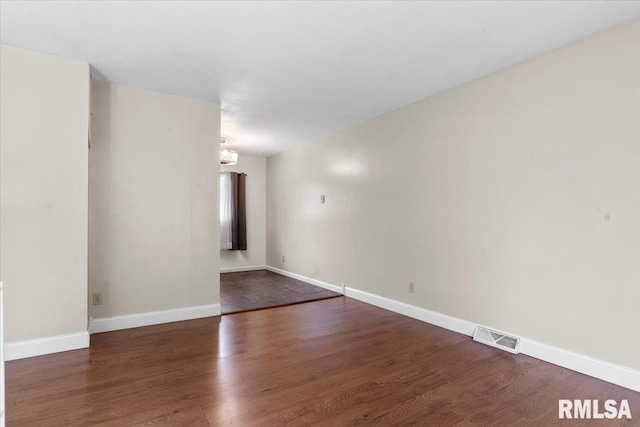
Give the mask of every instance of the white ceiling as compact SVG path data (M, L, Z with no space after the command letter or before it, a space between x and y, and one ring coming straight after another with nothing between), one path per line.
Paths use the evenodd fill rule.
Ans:
M89 62L93 67L94 77L122 84L222 103L223 133L232 148L245 153L269 155L377 115L508 66L633 17L640 16L640 1L452 2L239 2L167 1L151 2L81 1L73 2L1 1L0 6L0 42Z

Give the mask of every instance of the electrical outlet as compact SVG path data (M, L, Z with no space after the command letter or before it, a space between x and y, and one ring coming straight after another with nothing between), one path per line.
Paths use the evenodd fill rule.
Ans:
M285 256L282 256L282 261L284 264L285 260Z
M414 282L410 282L409 285L409 292L411 293L415 293L415 286Z
M325 202L325 196L324 194L320 196L320 200L323 205Z
M102 297L101 293L93 293L92 297L92 301L93 305L101 305L102 303Z

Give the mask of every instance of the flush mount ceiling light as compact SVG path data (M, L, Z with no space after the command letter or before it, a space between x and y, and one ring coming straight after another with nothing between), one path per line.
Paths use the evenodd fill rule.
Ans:
M223 165L233 165L237 164L238 156L237 152L225 148L220 150L220 163ZM221 137L221 144L225 144L225 139Z

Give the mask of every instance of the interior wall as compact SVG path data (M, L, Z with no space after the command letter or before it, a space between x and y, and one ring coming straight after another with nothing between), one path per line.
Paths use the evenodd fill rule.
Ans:
M239 154L238 165L221 165L221 171L247 173L246 184L247 243L247 250L243 251L229 250L220 250L221 269L243 267L262 266L266 264L266 158Z
M0 50L0 277L5 286L4 296L5 338L8 343L87 331L87 212L89 93L89 64L73 60L3 45Z
M89 305L90 315L95 318L173 309L219 303L219 166L220 108L217 104L99 81L91 81L91 136L89 188L89 291L102 294L102 305Z
M640 322L640 144L640 19L635 19L524 63L436 95L267 159L267 264L336 285L347 286L523 336L527 338L640 370L640 340L630 340ZM409 293L409 282L415 282L415 294ZM326 204L320 204L320 195L326 195Z

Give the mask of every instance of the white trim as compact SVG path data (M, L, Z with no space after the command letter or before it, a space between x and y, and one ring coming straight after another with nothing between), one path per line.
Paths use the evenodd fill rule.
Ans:
M220 273L245 272L248 271L256 271L268 269L266 265L258 265L256 266L248 266L234 267L220 268Z
M5 361L13 360L60 352L85 348L89 348L89 333L86 331L30 340L15 342L5 344Z
M535 358L560 366L615 384L640 392L640 371L611 363L549 345L537 342L526 338L522 338L520 352ZM345 296L349 297L410 317L465 335L472 336L476 326L483 326L464 320L383 297L355 289L347 287Z
M522 337L520 350L523 354L597 378L632 390L640 392L640 371L559 348ZM349 287L345 287L344 295L369 304L459 333L469 336L473 335L476 326L488 326L482 325L398 301ZM267 266L267 270L332 290L341 293L343 288L272 267Z
M359 290L347 286L345 296L349 297L410 317L456 332L469 336L472 336L476 326L474 323L422 308L394 300Z
M217 316L221 315L221 308L220 304L212 304L208 305L196 306L168 310L117 316L102 318L92 319L91 328L92 333L98 333L140 327L160 324L202 318Z
M267 270L281 275L299 280L303 282L318 286L323 288L337 293L344 294L343 287L334 285L314 279L303 276L298 274L283 270L267 265L266 268Z
M521 352L535 358L603 380L635 391L640 392L640 371L587 356L528 339L523 339L521 345Z

